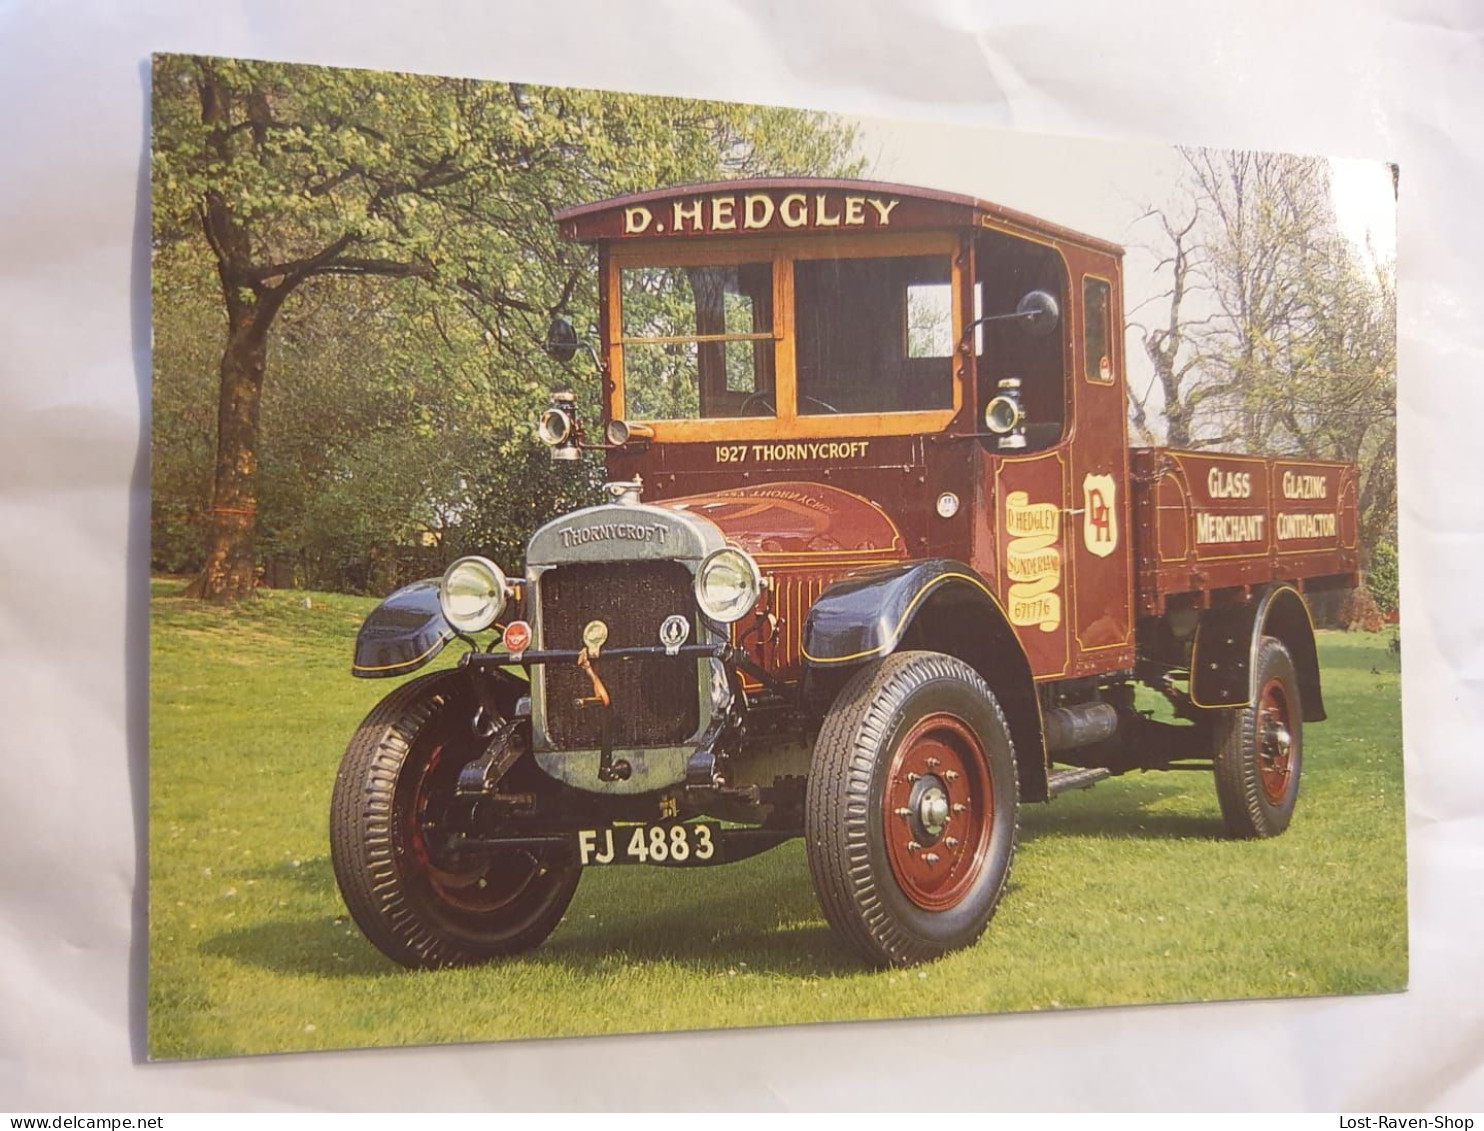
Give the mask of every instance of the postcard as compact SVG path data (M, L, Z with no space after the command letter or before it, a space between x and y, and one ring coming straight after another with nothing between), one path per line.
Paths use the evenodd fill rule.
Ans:
M1376 162L1067 139L765 106L221 58L161 54L154 59L149 1048L159 1058L1402 990L1407 981L1395 468L1395 169Z

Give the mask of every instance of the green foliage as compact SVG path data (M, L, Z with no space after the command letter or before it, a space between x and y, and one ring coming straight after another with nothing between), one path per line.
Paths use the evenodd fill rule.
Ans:
M152 430L152 562L157 569L180 573L195 571L200 566L205 529L202 518L211 501L212 470L215 458L217 370L225 327L218 284L204 255L190 254L195 248L181 247L158 253L153 277L154 347ZM160 256L170 255L170 270L159 270Z
M693 419L703 415L702 384L714 385L713 366L725 366L725 388L752 393L755 387L752 365L754 350L752 343L702 343L672 339L693 337L698 334L747 333L771 328L767 319L757 319L752 296L740 287L739 275L765 287L772 285L770 268L726 266L637 266L622 269L622 288L625 347L625 413L631 420ZM643 338L662 339L644 343Z
M1388 615L1397 611L1399 607L1399 561L1396 546L1391 542L1380 542L1373 549L1365 577L1367 587L1381 612Z
M511 561L532 525L584 496L586 482L534 451L531 424L551 387L577 384L594 420L597 382L582 356L566 371L539 350L550 314L561 310L581 329L596 323L596 275L592 249L557 238L552 211L621 192L711 178L856 172L852 130L827 116L774 108L411 75L172 55L155 58L153 184L156 347L154 564L178 572L202 565L203 512L211 505L218 373L231 325L266 333L266 378L254 442L230 458L252 465L260 556L270 583L375 590L423 573L484 537Z
M1329 165L1323 159L1267 153L1188 150L1184 200L1173 212L1152 211L1162 227L1160 271L1170 274L1169 317L1162 326L1139 327L1163 390L1167 434L1173 444L1353 462L1361 470L1358 504L1362 548L1395 539L1396 316L1395 263L1371 264L1337 228L1330 192Z
M359 934L338 897L328 857L326 821L337 759L360 719L393 683L348 678L349 648L369 600L338 595L273 593L228 610L180 598L180 584L159 582L152 605L149 1050L156 1057L201 1057L322 1048L1082 1007L1112 1004L1387 991L1407 984L1406 884L1398 669L1384 635L1320 634L1329 721L1306 728L1303 789L1293 827L1271 842L1227 841L1209 773L1134 774L1023 809L1021 843L1009 894L981 942L920 970L872 972L858 967L830 935L815 902L800 842L718 869L590 869L565 919L545 945L527 955L475 969L413 973L393 966Z

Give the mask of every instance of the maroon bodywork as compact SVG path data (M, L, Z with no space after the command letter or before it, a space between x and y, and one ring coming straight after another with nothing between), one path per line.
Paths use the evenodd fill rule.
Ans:
M598 243L614 240L668 237L822 234L858 227L862 230L960 229L991 225L1026 235L1079 244L1121 257L1122 247L1001 206L961 194L893 183L821 178L759 178L747 180L700 183L631 194L557 211L554 217L563 236L576 241ZM875 206L860 208L861 224L849 224L852 210L848 198L899 202L889 213L889 223L881 224ZM772 204L765 225L747 226L745 198L750 195L766 196ZM626 232L626 212L637 207L659 215L652 226L638 232ZM789 195L802 195L806 206L803 222L790 226L782 204ZM717 199L733 199L733 227L721 229L715 225ZM691 201L702 203L697 223L691 225ZM684 208L681 227L674 223L676 203ZM736 201L742 200L743 215L736 215Z
M1138 611L1141 616L1161 616L1174 600L1200 605L1212 591L1245 591L1274 581L1307 581L1309 585L1354 586L1357 572L1356 473L1352 465L1163 449L1138 449L1134 454Z
M1324 720L1318 650L1303 591L1356 582L1356 470L1346 465L1128 446L1119 247L973 198L882 183L796 179L728 182L637 194L559 213L562 234L597 245L604 420L585 428L571 392L555 393L539 432L557 459L605 448L610 502L556 518L532 535L518 586L482 557L460 559L439 582L408 585L371 614L357 639L355 674L375 679L415 671L456 635L495 629L508 597L520 602L501 649L470 650L455 668L401 686L371 713L346 752L332 802L332 861L351 914L384 953L412 967L483 961L537 945L560 921L584 867L619 863L728 864L799 836L826 921L872 965L912 965L975 942L1006 891L1020 806L1129 771L1212 768L1226 828L1236 837L1275 836L1287 828L1298 794L1304 723ZM582 338L558 316L547 349L569 362ZM1135 683L1164 695L1176 721L1157 721L1135 697ZM455 615L455 590L482 601Z
M776 619L776 629L765 634L736 632L755 663L786 678L797 677L800 664L800 634L806 613L828 585L850 571L908 559L908 542L886 511L867 498L829 484L787 480L758 485L747 485L665 500L665 505L699 514L716 523L732 543L750 552L771 582L767 607Z
M819 432L820 416L780 421L775 443L751 436L732 443L738 420L706 420L707 432L609 451L608 472L613 479L643 478L646 498L704 510L775 579L770 606L779 621L775 640L751 646L756 658L785 679L798 675L800 631L811 602L836 578L873 563L934 556L964 561L985 579L1012 622L1038 682L1096 675L1133 668L1137 619L1161 613L1171 601L1201 607L1215 590L1250 588L1271 580L1354 584L1354 474L1341 467L1128 448L1122 333L1111 332L1102 358L1086 357L1087 281L1106 284L1110 324L1121 330L1121 248L971 197L880 183L792 179L719 183L636 194L558 213L562 234L598 245L606 293L614 291L613 249L731 246L744 239L830 244L854 215L860 231L942 233L955 239L962 277L994 290L999 259L984 241L986 231L1052 250L1060 267L1063 427L1059 441L1027 454L999 453L983 440L979 414L996 381L1020 365L1016 338L1005 336L984 356L962 347L953 360L961 395L957 412L939 432ZM1196 527L1202 516L1242 509L1270 511L1265 539L1213 552ZM1254 468L1254 494L1240 501L1203 495L1205 470L1212 460ZM1270 490L1287 469L1329 477L1330 494L1277 508ZM1278 539L1278 514L1318 512L1328 507L1336 535ZM602 330L610 370L618 348L605 300ZM933 504L946 491L962 502L953 518L938 518ZM973 319L969 286L958 291L962 323Z

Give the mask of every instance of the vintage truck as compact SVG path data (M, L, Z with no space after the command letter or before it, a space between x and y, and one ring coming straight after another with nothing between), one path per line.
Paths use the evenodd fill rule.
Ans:
M330 813L334 870L350 914L377 948L409 967L475 963L538 945L560 922L585 868L640 863L690 867L730 863L801 836L817 896L836 935L873 965L916 964L977 940L1006 889L1022 805L1131 770L1212 769L1225 826L1239 838L1281 834L1295 810L1306 723L1325 718L1308 593L1356 584L1356 473L1347 465L1128 445L1120 247L977 199L893 184L807 178L689 185L574 207L554 217L563 236L596 245L600 292L596 344L557 317L546 346L565 362L582 353L601 380L602 420L580 420L573 393L556 393L538 431L557 460L601 450L609 480L602 503L559 517L533 533L518 576L479 556L395 592L366 619L355 644L353 675L394 679L425 666L455 639L468 647L458 662L397 686L361 723L340 765ZM1172 723L1135 708L1136 683L1169 700Z

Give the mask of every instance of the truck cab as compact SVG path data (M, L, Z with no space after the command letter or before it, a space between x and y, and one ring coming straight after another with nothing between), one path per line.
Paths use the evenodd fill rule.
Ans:
M594 339L557 317L547 348L601 382L602 419L582 420L572 393L555 394L538 431L555 459L603 458L607 498L534 531L520 571L475 557L391 596L360 631L353 671L364 678L410 675L456 638L468 645L459 666L402 686L363 723L342 764L333 815L336 873L355 920L386 953L413 966L478 961L538 943L556 924L584 868L629 862L689 866L729 863L801 835L824 914L843 942L872 964L912 964L975 941L999 904L1015 846L1017 805L1129 770L1212 766L1228 827L1241 837L1281 833L1296 804L1304 722L1324 717L1305 589L1355 584L1354 472L1344 466L1128 447L1120 247L974 198L887 183L789 178L686 185L559 211L559 232L597 248L599 316ZM1136 681L1166 696L1178 721L1160 725L1133 706Z
M754 523L758 552L766 555L786 624L759 658L790 679L801 670L806 595L817 597L843 564L944 558L969 564L1002 604L1037 679L1094 675L1132 666L1134 644L1125 397L1119 288L1121 248L971 199L901 186L834 182L758 181L647 194L572 210L557 217L564 235L598 244L606 420L641 425L641 439L606 451L611 479L644 479L646 500L742 491L740 499L785 482L829 500L834 522L883 516L890 529L832 530L786 548ZM774 495L780 517L788 500Z

